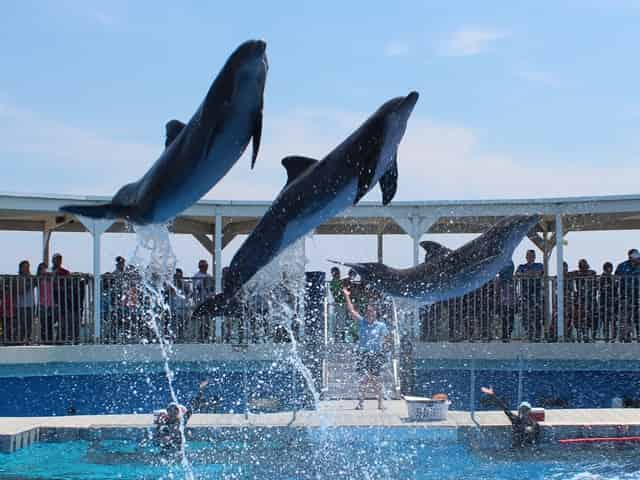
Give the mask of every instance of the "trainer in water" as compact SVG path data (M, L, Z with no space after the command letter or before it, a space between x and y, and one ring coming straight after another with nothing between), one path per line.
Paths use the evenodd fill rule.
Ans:
M411 92L406 96L394 98L385 103L354 132L321 161L305 157L291 156L281 160L288 176L286 184L256 227L241 246L231 261L222 294L208 299L195 310L194 315L218 315L226 310L236 293L261 269L294 242L347 208L355 204L379 182L382 192L383 204L388 204L395 195L397 187L397 148L405 132L408 120L418 99L418 92Z
M532 410L531 405L527 402L521 402L516 415L511 411L507 402L497 396L492 387L481 387L481 391L486 395L488 399L500 407L508 418L512 425L512 447L519 448L538 445L540 437L540 426L536 420L532 417Z
M253 137L252 169L256 160L260 143L262 127L263 95L268 66L265 41L253 40L241 44L229 58L211 86L203 102L187 124L174 120L167 123L165 150L143 177L136 182L125 185L116 194L110 203L95 205L68 205L61 207L61 211L93 218L124 218L137 224L163 223L170 220L196 202L223 178L244 152Z
M454 251L434 242L422 242L423 248L427 249L426 262L414 267L405 269L396 269L381 263L343 263L355 270L367 286L391 296L414 299L426 303L433 303L458 297L475 290L494 278L511 260L514 250L531 229L538 223L540 217L520 215L503 219L485 233Z

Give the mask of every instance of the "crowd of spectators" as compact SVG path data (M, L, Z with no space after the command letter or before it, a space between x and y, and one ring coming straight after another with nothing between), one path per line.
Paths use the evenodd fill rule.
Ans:
M543 264L537 261L535 250L527 250L524 262L516 267L509 265L500 272L495 279L477 290L461 297L421 307L422 339L427 341L500 340L507 342L513 339L517 327L518 338L535 342L557 340L558 331L557 310L555 291L556 279L546 275ZM565 261L563 274L564 302L564 337L569 341L590 342L598 340L628 342L633 340L640 341L640 254L636 248L628 251L628 259L615 268L611 262L605 262L600 273L596 272L585 259L580 259L575 270L570 270ZM344 312L344 301L340 287L347 284L353 291L353 299L364 298L365 286L355 281L356 274L352 269L346 278L341 279L339 267L332 267L330 288L335 306L333 310L335 341L350 341L349 333L354 331Z
M499 338L508 342L515 336L532 341L555 340L558 332L557 306L555 302L555 279L548 277L534 250L528 250L523 264L505 268L495 279L476 291L459 298L422 307L423 339L452 341ZM51 266L43 262L38 265L34 274L28 260L19 261L16 275L0 276L0 344L42 343L73 343L90 339L93 332L87 332L90 275L70 272L63 264L63 256L58 252L51 257ZM585 259L580 259L575 270L564 267L564 338L587 342L598 340L627 342L640 339L640 254L637 249L630 249L627 260L615 266L606 261L598 274ZM102 300L103 336L119 343L124 337L139 338L149 334L142 310L149 304L140 291L140 274L119 255L113 271L102 276ZM175 337L201 339L211 338L214 334L212 322L195 325L189 320L193 307L215 291L215 280L209 272L209 263L203 259L198 262L197 270L188 278L179 267L163 292L172 314L164 314L166 331ZM347 288L355 306L360 309L375 293L358 281L356 272L350 269L344 278L338 267L332 267L329 285L334 304L332 320L334 340L340 342L358 342L358 328L346 313L343 288ZM243 318L249 311L264 310L264 306L242 304L243 311L224 320L222 341L232 341L232 332L236 332L241 343L247 335L265 335L285 342L290 334L281 327L269 333L265 321L252 314L248 325ZM295 301L284 276L273 293L292 310L296 310Z
M36 341L46 343L73 343L79 339L81 325L75 320L82 316L84 307L85 279L81 276L73 275L63 265L63 256L57 252L51 259L51 269L45 262L39 263L33 276L30 261L23 260L18 263L17 275L0 277L0 343L32 343Z
M535 250L528 250L524 262L515 270L510 266L499 273L495 280L460 298L425 307L423 311L423 339L435 340L438 335L441 320L446 319L448 329L446 339L452 341L501 338L505 342L513 338L517 317L520 321L519 337L531 341L553 341L557 339L558 327L556 296L556 279L546 276L542 263L536 262ZM627 342L640 339L640 255L635 248L628 251L628 259L618 265L615 271L611 262L605 262L600 273L595 272L586 259L580 259L575 270L570 270L565 261L563 274L564 306L563 324L564 338L570 341L591 342L598 340Z

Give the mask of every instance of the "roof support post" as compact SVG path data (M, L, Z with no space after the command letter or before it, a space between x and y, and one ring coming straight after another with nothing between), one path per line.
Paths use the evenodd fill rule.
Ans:
M564 235L563 230L562 215L558 212L555 217L555 230L557 268L557 286L556 291L557 301L557 334L559 342L564 340L565 333L564 329L564 260L563 241Z
M82 217L77 218L82 223L92 236L93 242L93 280L94 278L93 293L94 303L93 307L94 327L94 343L100 343L101 333L101 235L113 224L113 220L99 220Z
M71 221L71 217L57 217L54 219L49 219L44 222L43 230L42 257L42 261L48 265L49 265L50 253L50 242L52 234L56 228L63 226Z
M377 255L378 263L383 263L383 234L378 232L377 237Z
M214 234L214 252L213 259L214 267L215 289L216 293L220 293L222 290L222 242L223 238L222 229L223 216L217 213L215 217Z
M414 216L412 215L408 217L394 217L394 219L398 224L413 240L413 266L416 266L420 263L419 258L420 240L423 234L428 231L431 226L438 221L439 217L435 216Z
M48 265L49 265L50 251L50 243L52 232L52 230L45 229L43 232L42 243L42 261Z

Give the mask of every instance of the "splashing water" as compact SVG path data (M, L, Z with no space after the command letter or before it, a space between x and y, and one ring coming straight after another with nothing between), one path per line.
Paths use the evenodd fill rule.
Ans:
M286 359L298 372L303 378L313 397L315 410L319 410L320 395L315 385L312 374L302 360L295 331L300 327L300 319L304 317L304 303L306 282L305 271L307 260L305 253L305 238L302 238L285 250L254 276L244 289L247 296L266 296L270 320L271 324L280 324L286 331L291 343L291 348Z
M143 292L143 296L148 302L144 302L142 314L146 322L151 328L159 344L163 360L163 367L167 380L172 402L180 404L179 400L173 385L174 374L170 367L170 357L172 353L172 346L169 339L174 332L168 331L168 339L164 336L161 326L165 323L163 318L171 316L170 308L165 299L163 288L172 288L177 294L177 290L172 284L172 277L176 264L176 258L170 242L168 229L166 225L149 225L147 226L135 226L136 236L137 241L133 256L129 262L140 276L140 286ZM179 430L181 438L180 451L180 462L187 480L194 480L193 470L186 454L186 441L184 417L180 416Z

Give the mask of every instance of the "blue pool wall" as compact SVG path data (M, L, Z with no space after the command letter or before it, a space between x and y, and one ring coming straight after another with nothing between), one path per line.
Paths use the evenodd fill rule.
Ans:
M31 371L25 372L17 365L13 376L5 366L0 377L0 401L0 416L44 416L65 415L72 405L76 414L117 414L146 413L163 408L171 401L166 375L158 365L124 366L120 368L112 366L107 368L88 365L83 368L75 365L69 372L65 367L47 368L47 374L39 375ZM196 395L199 382L207 378L210 382L204 390L204 398L217 400L216 413L244 413L253 399L275 399L282 410L311 408L312 398L302 377L290 369L275 368L269 363L248 363L245 370L243 363L232 363L180 366L175 368L173 385L180 401L185 404Z
M451 410L471 410L471 386L472 370L475 377L475 410L496 409L482 401L480 386L492 386L513 408L517 407L520 376L522 398L537 406L575 408L610 408L614 397L636 401L640 406L640 362L561 362L486 362L416 360L413 366L414 394L428 396L438 393L446 393L452 402ZM103 364L19 365L3 365L0 370L0 416L42 416L65 415L72 405L77 414L114 414L147 413L165 406L171 400L166 378L161 364L137 364L125 363ZM283 362L237 362L181 363L175 364L174 386L180 400L186 402L194 396L199 382L207 378L210 382L205 391L205 398L215 398L218 402L216 413L244 413L253 399L275 399L281 410L312 408L312 397L302 377Z

